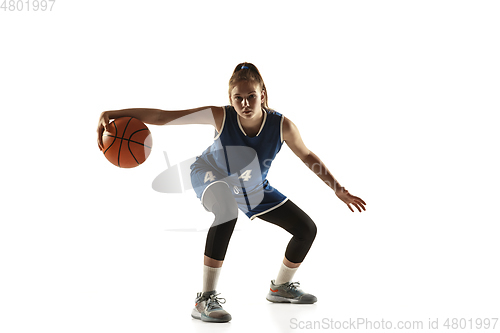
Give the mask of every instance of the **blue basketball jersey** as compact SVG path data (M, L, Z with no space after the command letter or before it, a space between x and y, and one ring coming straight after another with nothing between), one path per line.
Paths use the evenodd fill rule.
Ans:
M216 133L213 144L204 151L200 157L209 165L215 169L221 174L226 175L233 185L244 187L246 191L250 191L263 184L266 179L269 169L276 155L280 150L283 142L282 135L282 125L283 117L280 113L262 110L264 118L260 129L256 136L252 137L247 136L241 124L237 113L231 105L224 107L224 118L220 133Z
M236 111L232 106L225 106L224 111L224 117L220 133L215 132L214 142L196 160L191 166L191 181L198 198L203 202L203 194L207 186L220 181L225 182L229 187L240 209L251 219L278 207L286 201L287 197L271 186L266 178L270 167L276 155L280 150L283 142L282 131L283 116L279 113L263 110L263 121L259 131L254 137L249 137L245 132L241 124Z

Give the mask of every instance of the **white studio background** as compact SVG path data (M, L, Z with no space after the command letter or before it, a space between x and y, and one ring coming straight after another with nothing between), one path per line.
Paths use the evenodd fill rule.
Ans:
M185 331L294 331L290 320L317 321L324 319L421 320L427 325L428 318L500 318L499 226L498 125L500 74L500 5L495 1L248 1L56 1L50 12L0 10L0 106L2 113L2 217L0 227L0 332L170 332L174 326ZM218 286L234 319L227 325L208 326L189 317L195 294L201 287L201 269L206 229L213 217L202 209L192 190L179 194L161 194L151 189L151 181L166 168L163 152L167 151L171 165L200 154L212 141L213 129L208 126L150 126L153 136L153 153L141 167L127 170L114 167L101 155L96 142L97 121L101 111L135 107L147 107L174 110L228 103L227 82L235 66L246 60L259 67L268 88L270 105L296 123L307 146L323 160L342 185L367 202L367 212L351 213L336 197L285 145L269 173L269 181L311 216L318 226L318 235L309 254L296 276L305 290L318 295L318 304L307 307L275 307L264 299L270 280L276 276L289 237L287 233L259 220L250 221L241 213Z

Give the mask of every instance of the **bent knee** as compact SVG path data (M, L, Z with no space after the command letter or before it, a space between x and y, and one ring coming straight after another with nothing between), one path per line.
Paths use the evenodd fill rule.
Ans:
M311 220L308 220L306 224L305 222L300 230L298 237L300 237L299 238L312 243L314 240L317 234L317 227L315 223Z
M315 223L311 220L310 226L309 230L310 229L309 233L310 233L312 241L313 240L314 240L317 234L317 227Z
M217 219L221 219L227 221L237 218L238 214L238 207L236 202L228 185L224 182L218 182L209 186L206 190L205 194L203 198L203 205L210 211L215 214Z

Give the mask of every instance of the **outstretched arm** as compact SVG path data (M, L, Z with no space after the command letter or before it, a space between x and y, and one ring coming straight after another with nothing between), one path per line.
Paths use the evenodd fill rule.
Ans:
M353 213L354 211L351 206L352 205L358 209L358 211L365 210L366 203L361 199L350 194L345 188L340 185L327 168L325 164L320 160L318 156L308 149L305 145L296 126L292 121L285 117L283 123L283 138L289 147L307 166L313 172L334 191L338 198L344 202Z
M207 106L198 108L185 110L173 111L167 111L158 109L140 108L134 108L111 111L106 111L102 112L99 118L97 130L98 136L98 145L101 150L103 149L102 136L104 131L107 130L110 120L122 117L132 117L138 119L144 123L155 125L171 125L194 124L210 124L214 126L219 133L220 131L224 112L222 107Z

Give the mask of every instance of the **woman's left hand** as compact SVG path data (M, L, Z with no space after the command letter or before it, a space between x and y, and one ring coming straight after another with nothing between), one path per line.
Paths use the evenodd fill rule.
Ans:
M336 192L337 197L345 203L352 212L354 212L353 208L350 206L352 205L357 208L359 212L364 211L365 211L365 207L363 206L367 204L360 198L352 195L344 188L340 189L342 190Z

